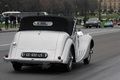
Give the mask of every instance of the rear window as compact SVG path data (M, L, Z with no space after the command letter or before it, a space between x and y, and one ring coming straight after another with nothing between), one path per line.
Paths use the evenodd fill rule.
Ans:
M49 21L34 21L33 24L33 26L41 26L39 27L44 26L50 26L50 28L53 24L53 22Z

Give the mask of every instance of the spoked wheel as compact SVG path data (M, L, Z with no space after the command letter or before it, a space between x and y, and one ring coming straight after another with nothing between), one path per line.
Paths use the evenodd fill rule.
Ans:
M21 63L17 63L16 62L12 63L12 64L15 71L20 71L22 67L22 64Z
M91 53L89 53L89 56L83 60L83 61L85 65L90 64L91 57Z
M68 63L66 64L64 64L65 71L67 71L68 72L72 70L73 62L73 56L70 50L69 52L69 56Z

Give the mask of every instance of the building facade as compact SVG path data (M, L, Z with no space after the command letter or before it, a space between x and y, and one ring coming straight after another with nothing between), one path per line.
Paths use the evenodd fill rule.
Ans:
M112 10L116 11L120 10L120 0L99 0L101 3L101 10L104 11L108 11Z

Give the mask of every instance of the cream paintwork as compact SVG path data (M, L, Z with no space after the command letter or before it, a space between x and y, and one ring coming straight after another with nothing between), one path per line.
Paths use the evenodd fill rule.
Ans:
M17 32L13 41L11 45L9 53L9 57L7 58L4 57L5 60L7 61L23 63L35 64L52 63L61 63L65 64L68 63L68 59L69 51L71 47L71 45L74 45L75 51L75 58L76 62L78 62L84 59L89 56L88 55L90 50L90 43L92 39L92 37L91 36L87 34L88 35L82 35L84 34L80 31L77 31L79 32L74 34L76 35L69 36L66 32L50 31L20 31L22 32ZM44 59L32 58L22 58L21 55L22 52L44 52L48 54L48 57ZM61 56L61 60L58 59L58 56Z

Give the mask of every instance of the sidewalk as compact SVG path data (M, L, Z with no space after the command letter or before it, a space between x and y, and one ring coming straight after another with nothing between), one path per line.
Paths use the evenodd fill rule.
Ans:
M76 25L77 28L83 29L85 27L81 25Z
M7 30L4 28L0 28L3 30L1 31L0 32L0 33L7 32L14 32L18 31L18 28L8 28Z

